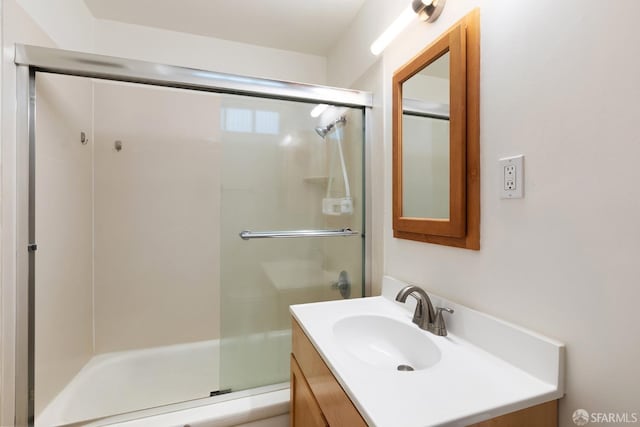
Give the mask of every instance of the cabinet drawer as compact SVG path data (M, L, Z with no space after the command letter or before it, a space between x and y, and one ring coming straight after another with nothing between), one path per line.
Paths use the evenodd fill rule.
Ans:
M292 349L294 357L329 425L333 427L366 427L367 425L349 398L326 365L297 322L292 320Z

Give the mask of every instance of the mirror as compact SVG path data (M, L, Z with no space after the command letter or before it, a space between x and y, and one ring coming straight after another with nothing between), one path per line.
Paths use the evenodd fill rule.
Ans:
M450 131L449 122L449 52L447 52L403 83L403 113L402 117L403 141L402 159L403 169L403 201L402 212L405 217L450 219L449 198L450 187L449 182L449 135Z
M452 27L433 43L393 74L393 224L395 237L479 250L479 133L478 128L479 42L479 12L475 10Z

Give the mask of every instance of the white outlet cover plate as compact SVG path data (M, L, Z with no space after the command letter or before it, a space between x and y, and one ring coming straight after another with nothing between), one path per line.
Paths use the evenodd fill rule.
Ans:
M499 159L499 169L500 197L503 199L507 199L524 198L524 156L522 155L521 155ZM515 166L515 171L513 170Z

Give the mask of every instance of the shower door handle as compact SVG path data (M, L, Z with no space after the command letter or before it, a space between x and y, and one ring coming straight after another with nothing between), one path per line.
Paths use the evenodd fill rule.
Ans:
M329 230L293 230L271 231L262 231L256 232L248 230L244 230L238 234L244 240L266 238L292 238L315 237L337 237L341 236L343 237L360 235L360 232L351 230L350 228L343 228L345 229Z

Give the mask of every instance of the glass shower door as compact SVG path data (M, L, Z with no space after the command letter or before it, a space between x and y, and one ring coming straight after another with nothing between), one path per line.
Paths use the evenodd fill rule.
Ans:
M288 308L291 304L359 297L363 296L363 110L354 108L330 107L314 119L311 114L315 104L226 95L221 102L221 200L220 259L221 307L220 390L234 391L288 381L291 326Z

